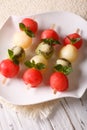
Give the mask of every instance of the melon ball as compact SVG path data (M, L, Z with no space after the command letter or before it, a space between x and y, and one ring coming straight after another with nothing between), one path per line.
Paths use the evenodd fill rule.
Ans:
M21 32L16 32L14 35L13 39L13 43L17 46L19 46L23 48L24 49L29 48L31 46L32 42L32 38L27 35L24 31L19 31Z
M76 49L77 48L72 45L69 44L65 46L60 50L59 54L59 58L64 58L69 61L72 62L76 60L78 55L78 50Z

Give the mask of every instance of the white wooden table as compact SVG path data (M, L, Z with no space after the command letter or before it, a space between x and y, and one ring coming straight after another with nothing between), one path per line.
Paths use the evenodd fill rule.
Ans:
M4 105L0 104L0 130L87 130L87 92L85 92L85 93L81 99L70 98L66 98L60 99L58 104L51 115L46 119L41 120L41 119L34 120L29 118L30 117L23 117L23 115L10 110L5 107Z

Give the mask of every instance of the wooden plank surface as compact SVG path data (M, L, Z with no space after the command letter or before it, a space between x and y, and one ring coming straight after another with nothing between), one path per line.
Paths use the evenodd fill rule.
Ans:
M4 105L0 104L0 130L87 130L87 92L85 92L84 96L80 99L70 98L66 98L60 99L57 105L53 110L53 111L49 117L45 119L41 120L42 119L37 119L35 120L28 117L24 117L23 115L10 110L6 107Z

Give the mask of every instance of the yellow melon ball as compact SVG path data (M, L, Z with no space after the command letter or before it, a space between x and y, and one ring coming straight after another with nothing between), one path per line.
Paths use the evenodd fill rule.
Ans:
M17 46L19 46L25 49L29 47L30 47L30 46L32 43L32 38L27 35L24 31L19 31L21 32L16 32L14 35L13 39L13 43Z
M75 61L78 55L78 50L76 49L77 48L72 45L69 44L65 46L60 50L59 54L59 58L64 58L69 61L71 62Z

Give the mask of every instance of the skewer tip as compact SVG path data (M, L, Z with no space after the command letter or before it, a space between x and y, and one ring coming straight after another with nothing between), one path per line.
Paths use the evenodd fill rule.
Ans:
M2 84L5 84L7 79L5 76L2 81Z
M52 24L50 28L50 29L54 29L55 28L55 24Z
M53 93L56 94L57 92L57 90L55 89L53 89Z
M76 33L80 34L80 30L81 29L77 28Z
M27 84L27 88L26 86L27 90L31 88L31 84Z

